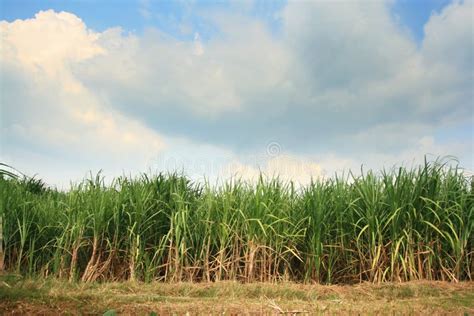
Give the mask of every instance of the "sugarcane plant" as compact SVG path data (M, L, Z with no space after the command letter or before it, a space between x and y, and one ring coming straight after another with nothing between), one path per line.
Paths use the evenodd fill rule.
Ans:
M5 269L30 276L52 276L82 282L123 280L148 281L159 280L164 282L233 280L244 282L273 282L288 280L303 282L336 283L403 281L424 279L457 281L473 279L474 263L474 209L473 180L457 165L435 160L410 169L402 167L381 171L364 171L359 174L348 173L331 178L317 179L305 186L261 176L256 183L233 179L221 185L194 182L178 173L150 175L144 174L134 178L121 176L107 183L100 174L73 185L65 191L47 187L41 180L18 177L3 172L1 181L2 257Z
M4 205L0 205L2 206L0 211L0 271L1 273L4 269L4 260L3 239L3 223ZM10 166L4 163L0 163L0 181L1 181L5 178L12 178L16 179L18 177L16 173L14 173L14 169Z

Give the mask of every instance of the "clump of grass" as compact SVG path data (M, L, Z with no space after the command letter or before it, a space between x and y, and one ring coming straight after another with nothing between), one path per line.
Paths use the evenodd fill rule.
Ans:
M7 270L29 276L53 276L74 281L107 281L128 280L177 282L184 281L216 281L227 280L253 282L292 280L301 282L341 283L419 280L472 280L474 245L474 199L471 179L466 178L459 168L433 161L413 169L400 168L378 173L370 171L359 176L338 177L314 182L298 190L293 184L263 177L255 184L234 180L219 187L196 183L178 174L142 175L136 178L119 177L107 186L100 175L73 186L66 193L45 187L42 182L0 177L0 216L3 220L4 265Z

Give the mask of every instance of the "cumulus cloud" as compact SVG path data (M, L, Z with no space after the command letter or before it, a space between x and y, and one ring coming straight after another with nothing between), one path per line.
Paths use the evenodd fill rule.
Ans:
M25 20L17 20L10 23L5 21L0 21L0 26L2 30L2 59L9 60L15 60L24 67L29 67L29 71L43 71L51 75L64 71L65 64L82 61L104 52L103 49L96 43L98 35L88 30L82 20L73 14L65 12L57 13L51 10L38 12L34 18Z
M324 1L300 2L290 2L284 11L285 35L298 59L300 75L315 95L322 90L334 90L346 89L353 93L375 81L383 81L398 74L401 66L411 59L416 52L415 45L393 20L390 14L388 5L386 1L368 2L356 1L331 3Z
M423 53L428 62L435 63L445 63L449 60L449 64L462 70L473 67L474 55L472 41L473 29L473 17L474 1L468 0L463 2L457 1L452 4L439 13L433 14L424 28L425 37L423 41ZM472 76L472 72L465 73ZM463 43L466 46L460 47Z
M268 178L277 177L284 182L292 181L297 185L306 185L313 180L322 180L337 176L358 176L364 171L372 170L379 171L385 169L397 168L403 166L410 168L423 164L425 157L430 161L440 159L454 165L460 163L451 156L445 154L455 152L467 157L473 152L466 143L458 141L447 144L438 144L432 136L424 136L410 142L410 145L400 149L395 155L382 150L373 149L367 152L358 152L346 154L327 152L323 154L307 155L283 154L277 157L259 156L247 156L234 159L220 165L220 169L213 175L219 179L225 180L231 178L236 178L254 182L259 180L260 174ZM459 165L467 175L471 175L474 170L473 165Z
M226 12L214 12L205 15L220 29L220 34L203 43L180 41L157 30L150 30L140 37L117 31L102 34L101 43L109 52L75 68L75 72L90 89L103 94L121 111L145 121L148 125L172 135L188 136L197 141L207 141L239 150L260 148L271 139L277 139L295 151L320 150L320 143L338 150L333 144L370 130L375 126L405 124L424 126L425 130L414 136L421 136L448 120L466 123L472 116L472 74L464 61L464 67L458 67L460 60L472 58L472 29L469 17L473 12L470 3L454 3L430 19L426 27L426 37L420 48L391 16L389 2L335 2L316 1L312 2L290 2L282 11L283 31L277 37L259 20ZM442 50L451 51L454 46L459 54L444 54ZM431 44L433 34L437 35L436 47ZM401 145L406 140L401 138L396 141ZM435 28L443 28L443 32L437 32Z
M470 118L472 123L473 117L474 93L473 87L474 77L474 27L473 23L474 7L474 1L465 1L463 2L455 2L438 14L433 14L424 28L425 34L421 50L426 81L420 85L424 90L428 90L422 103L422 109L424 113L430 112L441 113L449 119L459 120L461 118Z
M2 152L3 159L18 160L15 152L30 156L47 153L51 156L59 155L64 159L71 161L71 167L82 161L94 161L85 171L96 167L98 161L103 162L103 168L111 168L112 165L127 169L136 165L143 166L148 156L162 150L164 144L161 136L138 121L126 117L88 90L74 75L70 69L72 64L84 62L93 57L107 52L97 42L99 35L87 29L84 23L74 15L63 12L46 11L36 14L34 19L15 21L11 23L1 21L2 41L1 65L2 71L2 107L1 142L5 148ZM17 168L31 169L23 156L23 164Z
M273 178L277 177L284 182L291 181L298 185L305 185L309 183L313 180L315 181L324 177L322 167L317 163L294 156L286 155L271 158L262 166L256 166L243 163L237 160L232 161L223 167L218 174L220 179L236 178L248 181L257 182L261 174L262 175L268 178Z
M146 117L156 109L171 108L185 112L184 119L191 117L213 121L218 115L245 111L244 107L253 107L248 102L249 95L258 95L272 89L281 78L280 70L285 61L284 51L269 37L263 25L249 18L240 18L233 27L242 24L244 28L229 30L225 39L215 39L203 44L198 34L191 42L181 41L155 29L148 29L142 37L123 33L120 29L110 30L101 35L101 45L107 48L108 54L98 57L86 64L77 65L75 72L90 88L107 93L117 107L126 110L131 99L136 100L137 105ZM117 91L118 87L126 87L127 90ZM241 32L248 34L243 38ZM222 29L228 30L223 24Z

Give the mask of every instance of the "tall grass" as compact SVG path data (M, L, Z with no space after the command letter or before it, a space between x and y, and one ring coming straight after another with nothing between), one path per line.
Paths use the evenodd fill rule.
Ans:
M161 280L166 282L236 280L245 282L289 280L305 282L340 283L418 280L472 280L474 268L474 182L463 175L457 167L449 167L438 162L426 162L422 166L412 169L400 168L378 173L370 172L357 176L338 177L315 182L298 189L290 182L262 178L255 184L234 180L217 187L192 182L184 176L173 174L151 176L143 175L137 178L119 177L107 186L100 175L73 186L66 192L35 186L19 179L0 178L0 214L3 219L4 262L6 269L31 276L51 276L87 282L97 280Z

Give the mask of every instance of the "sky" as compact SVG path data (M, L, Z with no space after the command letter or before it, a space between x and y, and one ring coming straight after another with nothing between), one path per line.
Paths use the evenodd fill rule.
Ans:
M350 170L391 168L396 165L413 166L428 158L453 156L468 173L474 169L474 64L474 1L421 0L339 1L274 1L264 0L220 1L180 1L0 0L0 160L29 175L37 175L49 184L64 187L100 170L108 179L120 175L134 175L141 172L182 171L193 179L215 181L235 176L253 180L261 172L303 184Z

